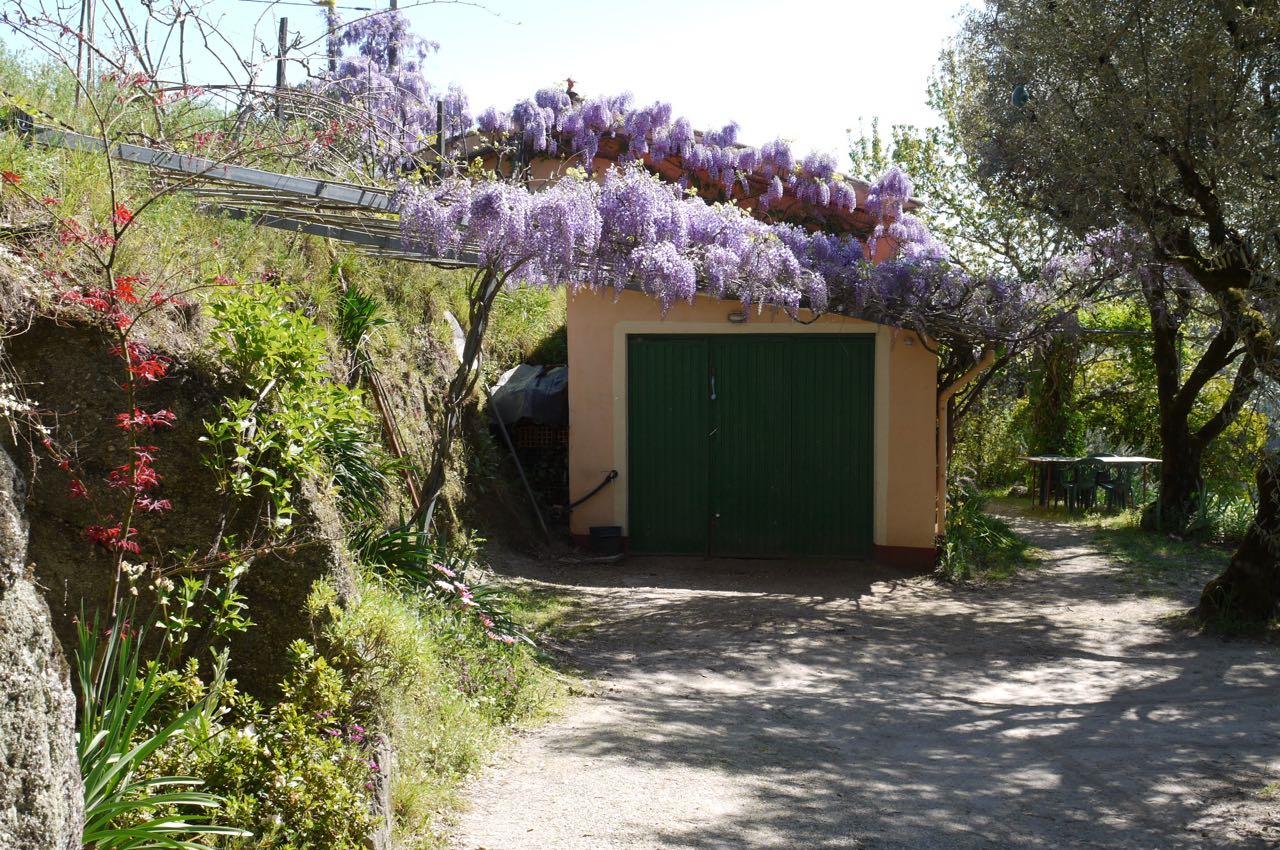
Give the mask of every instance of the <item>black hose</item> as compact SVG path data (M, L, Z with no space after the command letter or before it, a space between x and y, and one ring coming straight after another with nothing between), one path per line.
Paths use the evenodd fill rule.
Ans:
M584 503L597 494L618 477L619 472L615 469L610 471L605 477L603 481L583 497L571 503L567 508L569 512Z

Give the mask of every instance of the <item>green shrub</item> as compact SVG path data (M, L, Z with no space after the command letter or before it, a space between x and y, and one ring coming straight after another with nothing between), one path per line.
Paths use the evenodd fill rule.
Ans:
M283 684L283 699L268 709L235 690L234 683L204 685L193 662L181 673L169 673L175 687L189 699L217 698L225 707L222 713L199 729L191 728L181 742L158 753L150 766L156 773L179 772L203 778L205 789L225 801L225 819L254 833L252 838L227 840L222 847L262 850L363 850L374 825L370 800L375 775L383 768L376 761L370 736L357 721L345 677L306 643L297 642L288 649L295 668Z
M1188 536L1219 543L1236 543L1244 539L1257 508L1248 494L1234 494L1222 495L1212 492L1208 492L1196 502L1194 513L1186 530Z
M1004 521L985 512L985 499L974 489L960 485L950 494L945 538L940 546L938 572L941 577L950 581L995 580L1006 578L1031 562L1028 544L1016 535Z
M354 493L366 509L370 491L386 481L368 480L380 470L374 443L361 437L372 424L373 416L364 406L359 392L334 381L328 369L327 331L293 306L287 296L275 287L263 284L236 288L211 299L208 305L216 321L212 339L219 359L233 369L247 387L246 396L225 399L222 416L206 424L205 442L210 446L209 462L228 491L243 498L257 491L269 495L276 529L288 528L296 511L291 500L298 481L307 476L329 474L335 462L342 471L341 482L358 482Z

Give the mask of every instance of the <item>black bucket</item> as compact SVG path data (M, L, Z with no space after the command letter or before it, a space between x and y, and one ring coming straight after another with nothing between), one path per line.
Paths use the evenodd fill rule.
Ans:
M617 555L623 553L623 545L622 528L618 526L594 526L589 528L590 542L590 550L593 555Z

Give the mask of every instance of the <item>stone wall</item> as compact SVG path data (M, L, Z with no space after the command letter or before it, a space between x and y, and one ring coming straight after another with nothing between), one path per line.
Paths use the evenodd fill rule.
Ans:
M25 485L9 454L0 449L0 847L27 850L79 850L83 826L83 796L75 744L75 700L70 684L68 666L52 627L49 609L32 579L27 562L27 523L24 513Z

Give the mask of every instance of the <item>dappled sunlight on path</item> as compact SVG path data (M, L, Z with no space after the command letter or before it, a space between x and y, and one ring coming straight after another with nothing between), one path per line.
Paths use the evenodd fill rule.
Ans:
M1083 528L1014 519L1020 531L1053 556L1045 566L994 590L961 590L868 565L639 559L607 567L548 568L534 577L576 587L595 607L604 623L570 652L599 682L596 695L572 702L561 719L528 735L473 788L474 810L460 824L458 849L659 848L1276 847L1280 842L1280 810L1258 792L1280 777L1280 658L1275 647L1184 635L1157 624L1172 603L1123 596L1112 565L1094 551Z

